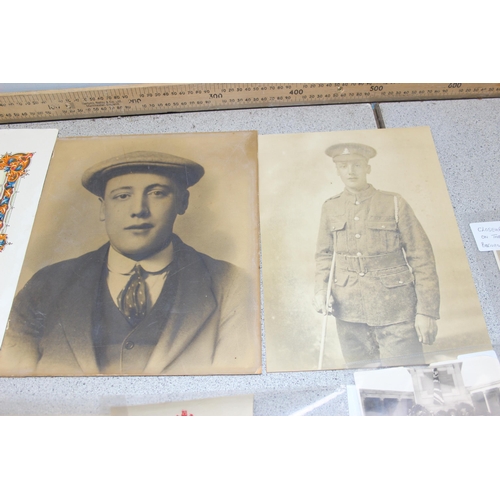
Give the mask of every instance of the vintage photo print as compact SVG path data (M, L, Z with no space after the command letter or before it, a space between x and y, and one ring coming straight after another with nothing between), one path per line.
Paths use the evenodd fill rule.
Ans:
M494 351L459 356L455 361L434 363L428 366L402 367L354 373L358 400L357 405L358 410L362 416L485 416L500 415L500 365Z
M188 375L261 373L261 366L258 203L257 198L257 132L91 137L62 139L57 142L41 198L0 354L0 373L9 376L55 375Z
M259 136L259 176L267 371L292 371L422 364L455 358L458 354L491 349L491 344L429 128L416 128Z

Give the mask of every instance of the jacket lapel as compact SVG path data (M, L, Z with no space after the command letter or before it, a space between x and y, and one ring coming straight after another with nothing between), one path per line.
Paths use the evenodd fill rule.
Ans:
M95 374L99 373L93 346L92 331L92 323L95 303L97 298L102 273L109 246L108 243L88 256L77 270L73 273L77 278L68 287L59 305L62 329L79 365L84 373Z
M196 251L182 242L179 238L174 235L174 257L176 264L174 272L177 283L175 295L172 300L166 323L144 372L148 374L158 374L162 372L185 351L196 338L217 307L217 302L212 290L212 282L211 277L203 261Z

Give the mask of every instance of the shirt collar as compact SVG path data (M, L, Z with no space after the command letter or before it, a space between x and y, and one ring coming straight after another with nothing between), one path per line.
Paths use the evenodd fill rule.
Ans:
M370 183L366 189L355 194L351 192L346 189L344 191L345 196L346 196L350 199L354 199L358 201L364 201L372 197L376 190Z
M118 252L111 245L109 251L107 265L109 271L120 274L130 274L137 263L148 273L156 273L165 269L173 260L173 246L171 242L166 248L150 257L140 261L135 261L126 257Z

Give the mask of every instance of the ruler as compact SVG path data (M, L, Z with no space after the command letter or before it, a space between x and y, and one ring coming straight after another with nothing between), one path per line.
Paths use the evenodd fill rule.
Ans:
M267 107L400 101L475 98L500 98L500 83L478 84L460 83L420 84L378 83L322 83L216 84L144 84L45 91L0 94L0 123L15 123L87 118L230 109L262 108Z

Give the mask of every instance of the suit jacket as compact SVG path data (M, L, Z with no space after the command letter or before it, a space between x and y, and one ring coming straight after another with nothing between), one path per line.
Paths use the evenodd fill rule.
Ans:
M260 373L260 306L256 285L236 266L198 252L173 235L175 269L167 280L176 279L174 290L166 284L153 308L127 339L135 341L133 349L123 349L121 374L177 374L182 375L244 373ZM15 298L8 326L0 354L0 373L8 375L90 375L99 374L92 338L93 326L96 316L98 291L107 263L108 243L96 251L46 267L37 272Z

